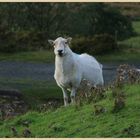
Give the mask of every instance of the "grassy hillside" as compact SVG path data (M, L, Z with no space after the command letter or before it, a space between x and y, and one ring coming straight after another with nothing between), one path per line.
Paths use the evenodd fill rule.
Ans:
M34 137L140 137L140 118L139 120L140 112L140 86L136 84L134 85L128 85L126 86L122 89L126 95L125 104L126 104L124 108L118 112L114 113L112 112L114 104L114 99L111 91L107 91L105 96L108 96L95 104L102 105L106 110L106 112L95 115L94 110L93 103L87 104L80 106L70 106L66 108L62 107L54 111L44 112L41 113L37 112L29 112L25 115L16 117L13 119L8 120L4 121L0 121L0 137L14 137L10 128L13 127L17 129L18 135L15 137L23 137L23 131L28 128L21 124L23 124L23 122L27 122L29 123L29 127L28 129L31 131L31 136Z

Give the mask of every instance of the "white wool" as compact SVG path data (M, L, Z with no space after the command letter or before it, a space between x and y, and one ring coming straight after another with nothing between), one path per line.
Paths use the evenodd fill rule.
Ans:
M102 70L102 66L100 63L99 64L95 58L89 55L84 53L84 54L79 55L75 53L74 54L70 48L69 48L68 44L65 44L66 41L68 41L68 39L65 39L60 37L53 41L55 49L54 50L55 56L56 54L55 61L55 72L54 77L59 87L61 87L63 92L64 98L64 102L66 106L68 103L68 97L66 91L68 89L72 90L71 91L71 97L75 97L75 94L77 89L80 85L81 81L85 79L95 86L104 84ZM58 51L61 50L62 50L63 54L63 56L59 56ZM72 102L74 102L74 98L71 98Z

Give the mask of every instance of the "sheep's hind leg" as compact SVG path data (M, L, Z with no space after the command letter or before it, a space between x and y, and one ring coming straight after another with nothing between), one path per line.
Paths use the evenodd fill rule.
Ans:
M71 103L74 104L75 104L75 100L76 90L75 88L72 88L71 93Z
M64 105L67 106L68 104L68 99L67 90L63 88L62 87L64 101Z

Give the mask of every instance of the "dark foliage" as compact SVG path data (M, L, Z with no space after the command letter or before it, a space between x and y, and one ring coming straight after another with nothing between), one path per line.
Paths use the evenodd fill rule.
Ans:
M114 37L108 34L99 34L101 35L96 35L92 38L83 37L79 38L75 38L72 42L71 46L72 50L79 53L86 52L90 54L102 54L109 53L116 50L118 48L117 43Z
M48 44L47 43L47 39L51 38L53 39L59 36L72 36L74 39L76 36L93 38L93 36L100 34L110 34L118 40L126 38L133 35L133 31L130 19L127 17L122 15L119 10L113 7L113 9L109 4L101 3L1 3L0 6L0 52L12 52L30 50L37 50L43 48L47 48Z

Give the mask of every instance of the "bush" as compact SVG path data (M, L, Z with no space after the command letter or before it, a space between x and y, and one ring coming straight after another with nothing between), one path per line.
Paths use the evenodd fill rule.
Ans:
M109 53L117 49L117 43L114 38L113 36L106 34L99 34L101 35L96 35L92 38L88 38L84 37L74 39L72 42L71 46L72 50L78 53L81 53L86 52L90 54L100 54Z
M106 34L100 34L102 35L97 35L95 36L93 41L94 45L93 51L91 51L95 54L100 54L109 53L117 49L117 42L116 42L114 37L110 35Z
M6 26L0 25L0 52L12 52L16 51L17 47L16 49L16 45L14 41L15 39L14 37L14 33L8 30Z
M83 37L78 37L80 38L76 38L72 40L72 42L71 47L73 51L78 52L76 53L88 52L88 49L92 47L93 45L92 39L87 38Z
M33 31L19 31L21 32L16 32L16 41L18 45L19 43L20 50L24 51L33 50L38 50L44 48L46 48L46 44L47 44L44 38L43 32Z
M7 26L0 25L0 52L8 53L12 53L22 51L39 50L43 48L44 49L48 48L47 47L47 41L45 35L45 33L43 32L33 31L29 31L23 30L22 32L22 30L14 32L15 31L10 31Z

